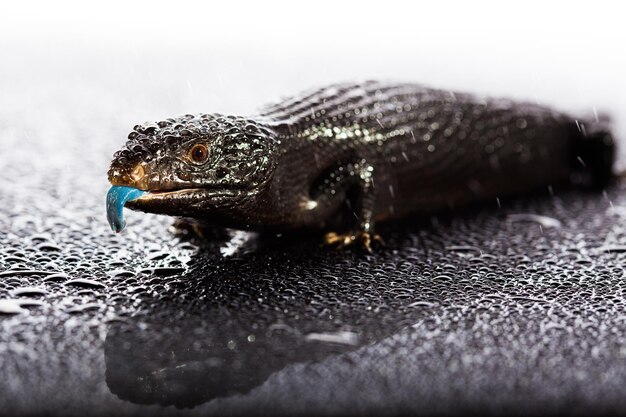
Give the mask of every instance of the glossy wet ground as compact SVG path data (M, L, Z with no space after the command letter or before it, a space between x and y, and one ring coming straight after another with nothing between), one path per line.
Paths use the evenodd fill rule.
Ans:
M128 212L128 226L120 236L111 232L105 220L106 163L127 134L130 86L108 86L79 79L80 93L60 87L72 84L61 76L60 83L29 81L34 96L24 97L25 85L6 85L0 124L0 232L0 415L113 415L346 414L563 413L624 412L626 405L626 283L626 191L620 185L598 194L561 190L516 200L496 202L459 213L381 227L387 248L371 255L321 249L318 236L258 236L241 233L200 246L174 237L168 230L171 219ZM168 86L160 86L144 103L145 112L160 118L177 105L154 104L167 96Z

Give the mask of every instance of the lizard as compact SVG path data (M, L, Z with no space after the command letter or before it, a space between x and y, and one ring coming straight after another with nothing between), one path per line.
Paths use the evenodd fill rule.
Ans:
M263 108L255 115L190 114L135 126L123 148L116 152L107 175L112 186L107 199L108 220L115 231L123 229L122 207L181 218L209 227L280 231L303 229L323 229L326 244L341 246L357 245L369 250L373 242L380 240L374 229L377 222L428 213L565 183L602 187L613 176L614 140L606 121L581 119L543 105L432 88L417 84L368 81L360 83L340 83L304 92Z

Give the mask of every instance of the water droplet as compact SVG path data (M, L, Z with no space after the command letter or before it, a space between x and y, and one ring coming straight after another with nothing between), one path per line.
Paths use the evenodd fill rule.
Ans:
M511 214L507 216L507 219L512 222L531 222L538 223L541 227L546 228L561 228L561 222L554 218L546 216L534 214L529 214L521 213L519 214Z
M12 295L15 296L26 296L30 297L35 296L41 296L46 294L47 292L46 290L42 288L30 287L21 287L23 288L19 288L12 291Z
M313 333L305 334L305 341L313 341L327 343L332 343L350 345L357 345L359 341L358 334L350 331L341 331L337 332Z
M4 314L8 315L15 314L21 314L27 311L21 307L19 301L15 300L8 299L4 299L0 301L0 314Z
M73 279L68 281L64 283L66 285L78 287L83 288L104 288L105 286L103 283L93 280L81 278L76 278L78 279Z

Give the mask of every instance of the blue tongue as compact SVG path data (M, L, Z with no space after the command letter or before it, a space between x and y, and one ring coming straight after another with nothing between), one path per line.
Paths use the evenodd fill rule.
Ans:
M111 229L117 233L121 232L124 228L126 224L123 215L123 208L127 201L135 200L147 192L135 188L123 186L112 186L108 192L106 202L107 219Z

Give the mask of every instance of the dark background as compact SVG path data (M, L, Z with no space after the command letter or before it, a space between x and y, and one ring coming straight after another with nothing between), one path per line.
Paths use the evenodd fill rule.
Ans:
M624 268L626 200L620 184L599 193L562 189L472 207L459 212L381 226L387 247L371 255L321 249L319 236L260 236L235 232L226 240L202 244L182 241L167 231L171 219L127 211L128 227L120 236L109 232L104 213L107 164L134 124L190 112L249 113L268 101L328 82L369 78L410 80L440 87L535 100L578 114L611 113L619 141L626 137L622 42L625 34L617 9L601 3L525 4L514 9L493 3L382 4L317 2L303 5L232 3L227 5L112 2L95 7L76 2L26 3L0 5L0 410L5 415L302 414L623 413L626 395L626 311Z

